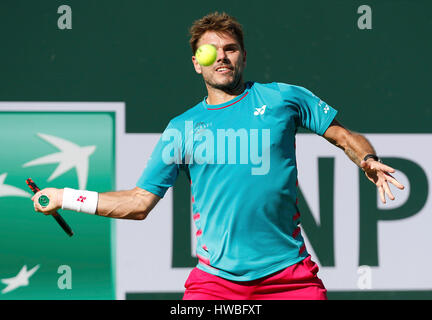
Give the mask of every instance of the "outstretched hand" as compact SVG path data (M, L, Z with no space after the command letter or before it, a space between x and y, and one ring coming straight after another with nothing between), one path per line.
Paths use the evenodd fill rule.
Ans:
M39 191L30 199L34 202L34 210L37 212L41 212L45 214L43 215L51 215L56 213L56 211L62 207L63 189L47 188L44 189ZM50 199L49 203L46 207L42 207L38 200L40 196L45 195Z
M394 173L396 170L378 161L372 159L368 159L367 161L362 160L360 164L361 169L365 172L366 177L377 186L382 203L386 204L386 193L389 199L394 200L395 198L390 189L388 182L392 183L392 184L402 191L405 187L397 181L390 173Z

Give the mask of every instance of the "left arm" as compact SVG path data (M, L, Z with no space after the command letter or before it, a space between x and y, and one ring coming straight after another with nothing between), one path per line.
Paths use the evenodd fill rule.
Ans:
M364 171L367 178L377 186L382 203L386 203L385 194L392 200L396 199L389 188L388 181L401 190L405 187L397 181L390 173L395 172L395 169L371 158L366 161L363 160L366 155L371 154L375 155L376 154L375 150L368 140L363 135L353 132L343 127L338 121L334 120L333 121L325 132L323 137L336 146L342 149L349 158L359 167Z

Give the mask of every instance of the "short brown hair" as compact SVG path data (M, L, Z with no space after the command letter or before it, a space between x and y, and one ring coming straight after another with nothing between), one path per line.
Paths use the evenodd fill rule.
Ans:
M205 32L210 31L221 32L225 32L236 38L239 43L243 52L244 48L243 32L241 24L233 17L225 13L213 12L195 21L189 30L191 37L189 41L193 54L195 54L197 48L197 44L200 38Z

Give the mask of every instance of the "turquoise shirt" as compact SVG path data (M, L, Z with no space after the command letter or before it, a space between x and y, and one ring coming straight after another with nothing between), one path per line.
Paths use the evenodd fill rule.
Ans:
M205 99L179 116L171 120L157 144L137 186L163 198L169 187L173 186L180 170L185 170L191 181L193 216L197 229L197 246L198 268L210 273L230 280L247 281L263 277L301 261L308 255L300 229L300 215L297 205L297 173L295 147L295 134L300 126L322 136L338 112L305 88L282 83L267 83L247 82L245 91L232 100L220 105L208 105Z

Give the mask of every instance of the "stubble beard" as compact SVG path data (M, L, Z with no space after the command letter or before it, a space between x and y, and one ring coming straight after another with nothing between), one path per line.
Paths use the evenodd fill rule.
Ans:
M211 79L206 79L204 78L205 83L210 87L217 90L220 90L229 94L239 94L243 92L243 78L242 71L240 70L235 70L234 77L232 81L227 83L218 83L214 81Z

